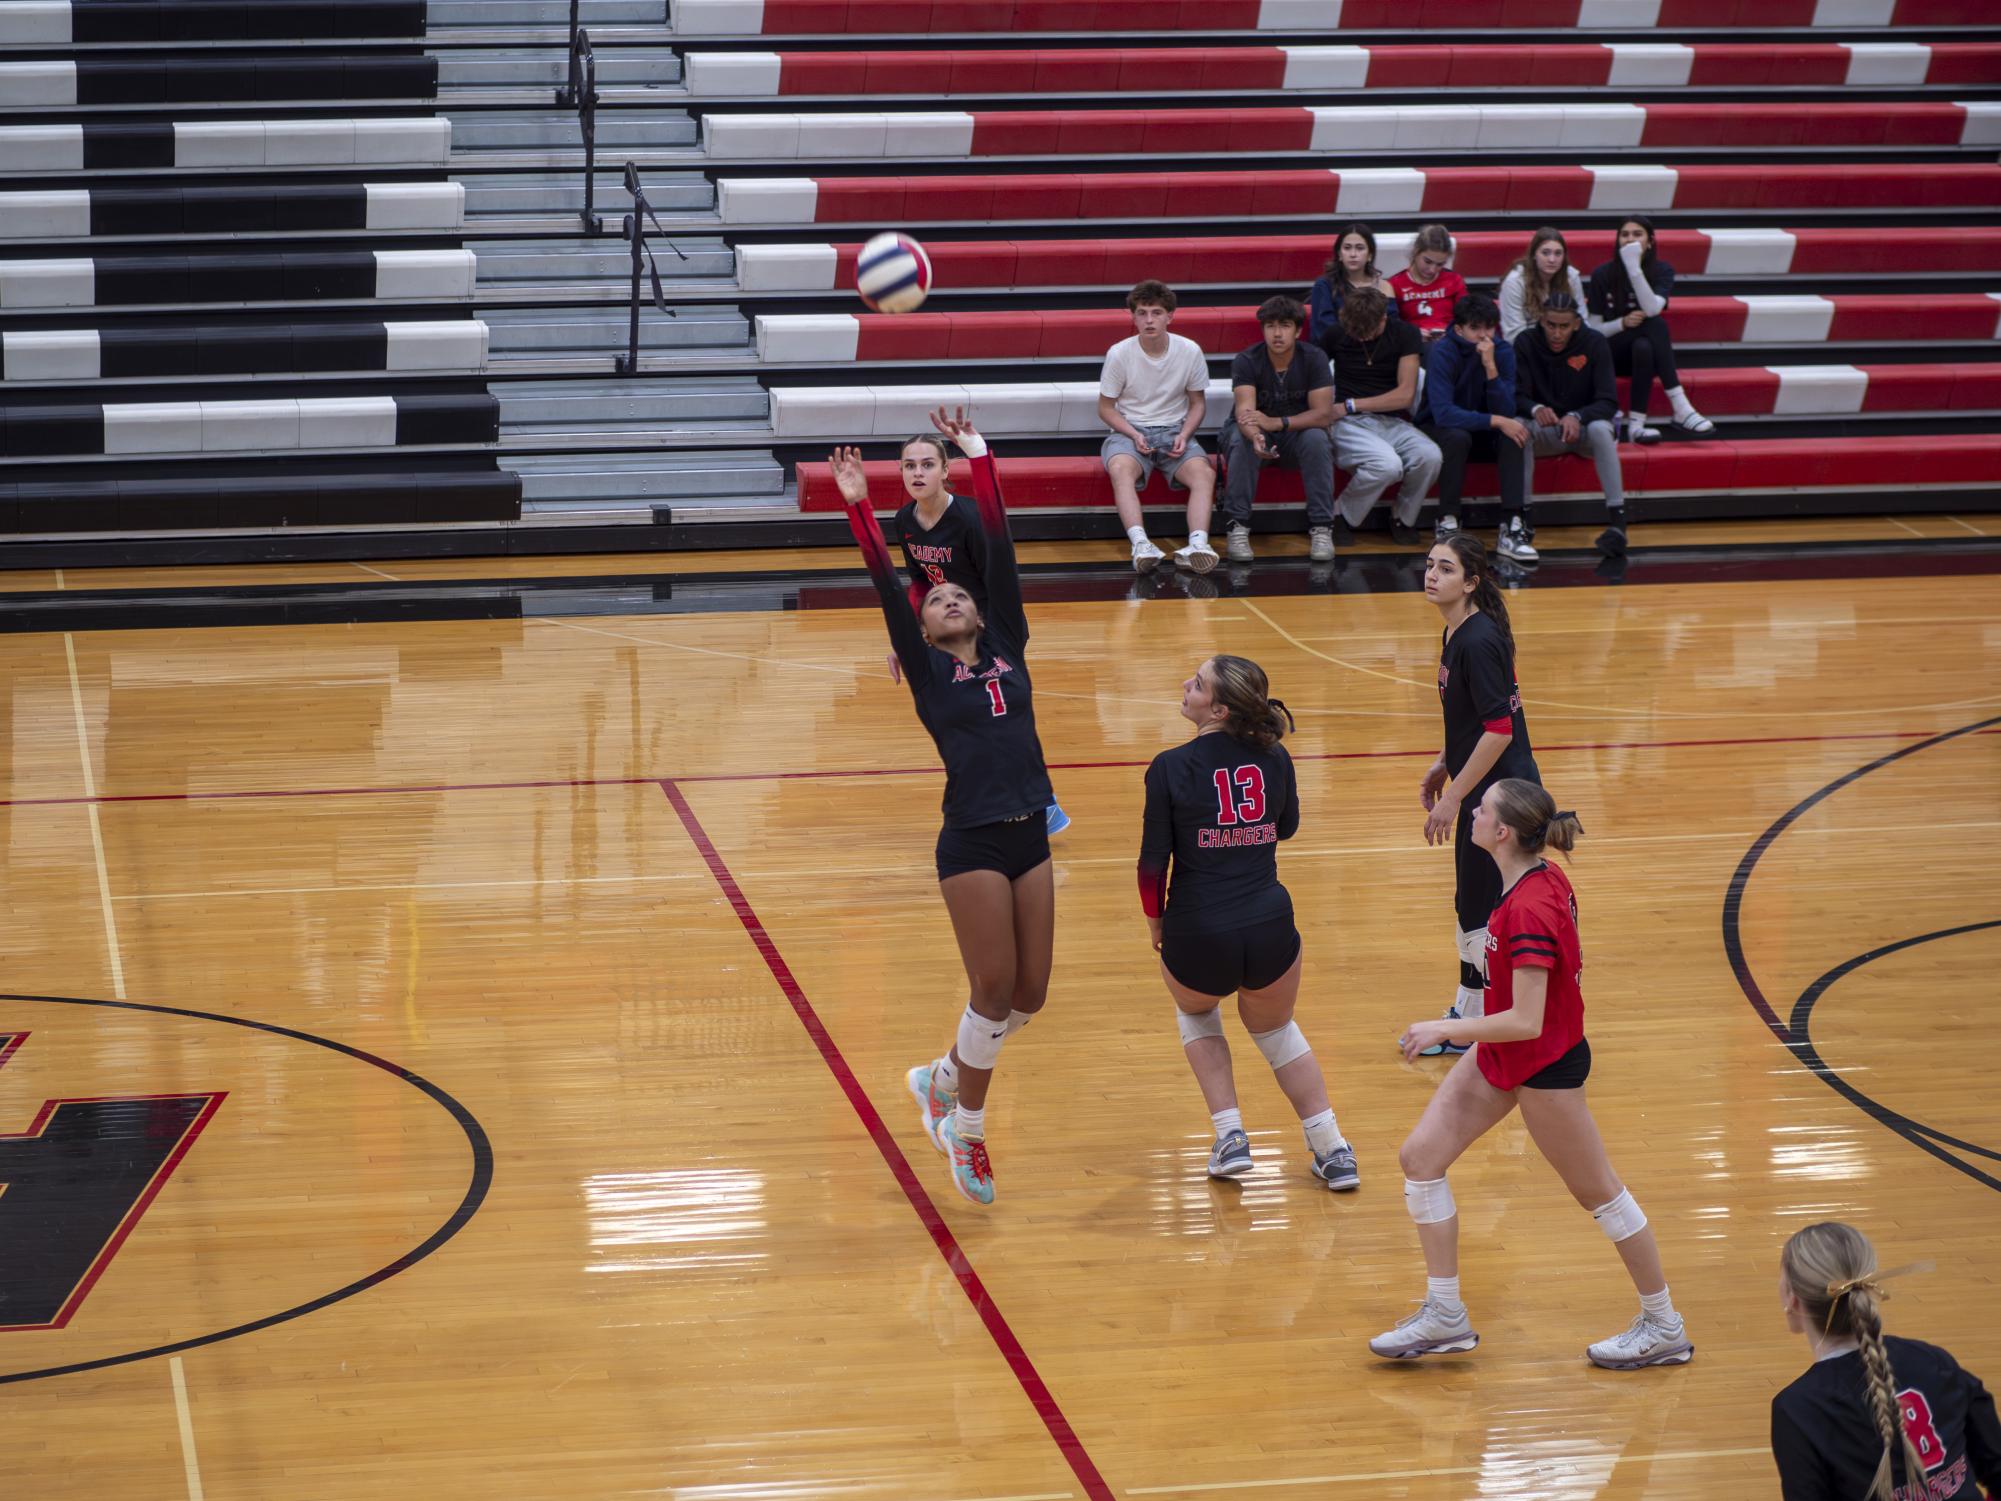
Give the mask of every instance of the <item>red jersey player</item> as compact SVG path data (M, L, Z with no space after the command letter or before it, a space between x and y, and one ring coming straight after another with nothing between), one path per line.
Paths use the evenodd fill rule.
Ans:
M1416 1223L1427 1266L1429 1290L1419 1310L1369 1342L1372 1353L1389 1359L1471 1350L1480 1341L1458 1292L1458 1215L1445 1172L1470 1145L1519 1106L1530 1134L1571 1192L1615 1244L1640 1295L1641 1312L1627 1331L1587 1347L1592 1363L1617 1370L1686 1362L1694 1352L1681 1318L1673 1308L1652 1229L1611 1165L1583 1094L1591 1053L1583 1031L1582 964L1575 896L1565 874L1542 858L1548 847L1567 854L1580 830L1575 813L1560 812L1539 783L1508 777L1489 787L1475 812L1471 838L1494 857L1504 892L1487 925L1487 985L1482 1017L1413 1022L1398 1039L1407 1061L1444 1038L1474 1046L1449 1072L1401 1150L1407 1209Z

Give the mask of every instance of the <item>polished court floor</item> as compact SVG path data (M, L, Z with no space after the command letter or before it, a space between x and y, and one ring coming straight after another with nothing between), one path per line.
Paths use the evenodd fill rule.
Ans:
M1571 872L1582 901L1595 1108L1621 1171L1653 1220L1698 1352L1690 1366L1617 1375L1586 1366L1581 1347L1626 1325L1633 1300L1615 1255L1511 1122L1454 1169L1477 1353L1386 1367L1362 1348L1423 1290L1394 1154L1441 1071L1399 1062L1391 1039L1451 995L1450 854L1423 846L1415 784L1439 744L1435 621L1401 555L1365 549L1327 577L1280 559L1207 591L1131 590L1084 546L1029 549L1038 722L1072 829L1057 841L1058 943L1050 1009L1005 1052L988 1119L1000 1202L981 1212L955 1196L901 1082L948 1037L964 984L929 862L941 780L930 744L885 670L881 619L842 556L351 565L1 577L0 818L6 849L0 954L0 1320L9 1495L315 1501L360 1497L973 1501L1106 1497L1775 1497L1768 1399L1807 1359L1776 1310L1776 1250L1801 1223L1841 1216L1932 1273L1894 1283L1890 1322L2001 1382L2001 1093L1994 1081L2001 1002L2001 549L1940 517L1887 526L1677 535L1615 584L1561 553L1512 596L1526 709L1547 784L1588 830ZM1365 1180L1353 1196L1322 1191L1270 1074L1230 1023L1258 1171L1239 1187L1204 1179L1207 1128L1132 889L1144 764L1180 736L1179 683L1218 649L1257 658L1297 714L1304 825L1280 858L1307 943L1302 1013Z

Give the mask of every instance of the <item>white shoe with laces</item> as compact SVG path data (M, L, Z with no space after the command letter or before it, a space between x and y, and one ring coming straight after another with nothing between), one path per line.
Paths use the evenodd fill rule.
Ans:
M1644 1310L1625 1332L1587 1347L1587 1358L1594 1364L1607 1369L1628 1370L1657 1365L1686 1363L1692 1358L1693 1346L1686 1334L1685 1324L1678 1316L1672 1326L1657 1324Z
M1479 1344L1479 1335L1472 1329L1467 1309L1463 1305L1450 1312L1428 1298L1414 1313L1401 1320L1390 1330L1371 1339L1368 1346L1373 1354L1386 1359L1410 1359L1429 1355L1469 1351Z
M1149 539L1132 543L1131 559L1134 570L1139 573L1150 573L1166 557L1161 549Z
M1177 567L1188 569L1198 574L1206 574L1214 568L1219 560L1217 552L1205 543L1201 545L1189 545L1177 550L1172 556Z

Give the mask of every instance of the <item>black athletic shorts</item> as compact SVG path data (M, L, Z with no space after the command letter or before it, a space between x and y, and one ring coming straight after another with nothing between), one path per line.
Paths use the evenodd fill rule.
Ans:
M1455 832L1455 906L1458 925L1461 931L1469 933L1485 928L1502 895L1501 875L1491 855L1473 842L1471 831L1475 801L1462 806Z
M1591 1051L1588 1039L1582 1039L1558 1059L1524 1080L1518 1087L1551 1090L1580 1088L1587 1082L1591 1067Z
M1301 939L1290 914L1224 933L1179 931L1164 925L1161 957L1168 971L1179 984L1202 995L1224 997L1244 989L1259 990L1272 985L1288 971L1301 952Z
M936 846L936 863L939 880L971 871L992 870L1013 881L1050 858L1046 812L1040 809L1014 819L963 829L947 826L941 829Z

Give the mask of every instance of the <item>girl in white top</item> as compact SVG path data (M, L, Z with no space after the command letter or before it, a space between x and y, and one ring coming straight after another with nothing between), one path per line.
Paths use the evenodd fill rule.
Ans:
M1566 241L1559 230L1546 226L1535 231L1526 253L1514 263L1501 284L1499 299L1502 338L1510 343L1525 329L1539 321L1545 299L1554 290L1568 290L1579 308L1586 306L1583 277L1569 261Z

